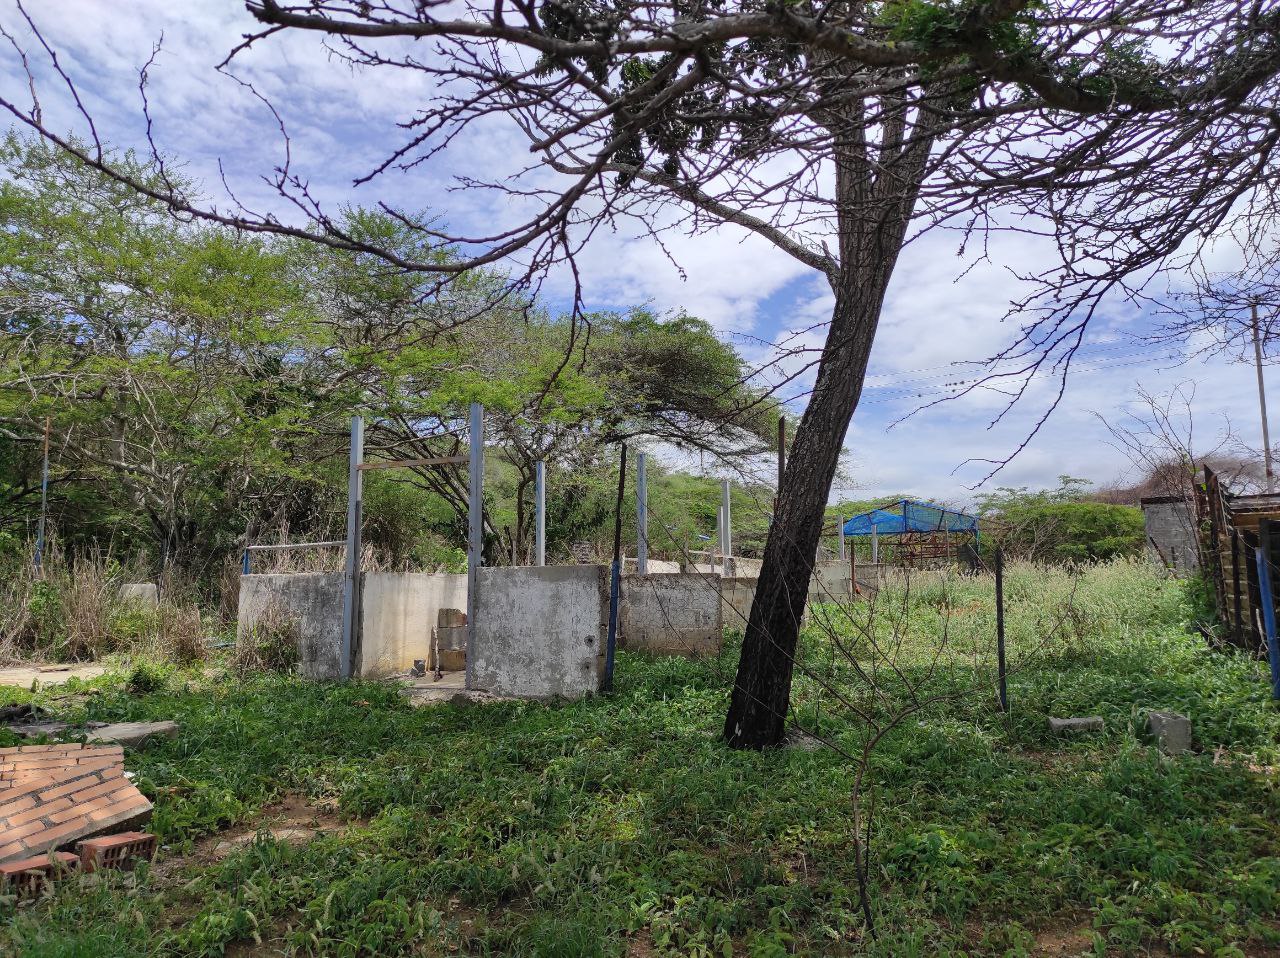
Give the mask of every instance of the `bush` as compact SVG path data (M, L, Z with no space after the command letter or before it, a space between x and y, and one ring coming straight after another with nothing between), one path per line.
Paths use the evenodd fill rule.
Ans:
M1002 488L980 499L980 509L988 542L1001 546L1009 555L1036 562L1095 562L1142 554L1145 541L1144 520L1141 510L1135 507L1089 501L1085 497L1086 482L1063 476L1059 489L1031 492L1026 489Z
M239 673L264 672L290 673L295 669L300 658L301 628L298 618L281 607L273 604L267 607L257 621L237 638L236 649L230 665Z

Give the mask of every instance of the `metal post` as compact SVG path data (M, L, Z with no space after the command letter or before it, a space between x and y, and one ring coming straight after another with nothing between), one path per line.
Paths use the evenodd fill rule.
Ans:
M537 461L535 468L535 565L540 566L545 566L545 534L546 530L545 501L545 465L544 461Z
M1262 353L1259 333L1257 305L1251 303L1252 333L1260 407L1267 493L1273 493L1275 489L1271 447L1269 433L1262 361Z
M251 569L250 550L246 547L242 556L242 574L247 575L251 574Z
M472 677L474 672L478 570L482 564L483 534L483 474L484 410L480 403L471 403L469 413L469 488L467 572L468 576L467 607L467 638L465 688L472 689Z
M871 523L871 563L876 566L879 562L879 553L878 532L873 520Z
M648 571L647 563L648 555L647 512L647 482L646 457L645 453L639 453L636 460L637 544L637 568L638 574L645 575Z
M838 518L839 525L838 529L839 551L839 557L842 562L847 558L846 553L846 539L844 527L845 520L842 514Z
M41 502L34 556L34 567L37 572L41 571L46 532L47 496L49 469L50 427L51 422L50 417L46 416L44 432L42 476L41 485Z
M998 670L1000 707L1002 712L1008 712L1008 701L1006 675L1006 664L1003 585L1003 560L1002 549L998 548L995 553L995 586Z
M621 573L621 510L624 492L627 448L624 442L621 447L619 479L615 509L615 528L613 558L611 569L609 615L606 648L605 672L601 690L607 692L612 691L616 643L617 639Z
M346 556L343 583L343 618L339 668L341 679L350 679L353 669L353 655L359 644L360 621L361 539L363 474L360 468L363 461L364 427L363 418L352 417L349 464Z
M730 558L732 554L732 536L731 527L730 480L724 479L722 483L722 533L721 548L723 560L722 574L728 577Z
M1270 559L1273 553L1274 523L1265 519L1260 522L1259 531L1260 544L1256 551L1260 600L1268 654L1273 699L1280 700L1280 640L1277 636L1277 627L1275 613L1275 600L1272 583Z

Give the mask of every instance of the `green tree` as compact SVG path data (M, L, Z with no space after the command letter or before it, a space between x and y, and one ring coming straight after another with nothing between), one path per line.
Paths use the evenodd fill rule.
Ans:
M1063 475L1057 489L1031 491L1024 487L1001 487L993 492L978 497L979 513L983 521L984 538L1014 555L1038 562L1077 562L1100 561L1120 556L1141 554L1145 541L1144 522L1141 510L1131 506L1108 504L1087 499L1089 481Z

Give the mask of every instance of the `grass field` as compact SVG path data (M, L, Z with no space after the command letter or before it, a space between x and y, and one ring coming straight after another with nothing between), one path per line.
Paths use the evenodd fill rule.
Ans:
M851 788L856 765L832 749L734 753L718 742L735 652L707 662L621 656L615 695L576 703L407 706L394 689L378 684L325 685L276 676L245 678L151 668L109 676L48 707L74 717L180 720L181 736L130 754L128 764L157 805L153 826L167 846L148 871L69 880L54 896L29 904L0 903L0 953L33 957L114 955L409 955L651 956L1144 954L1280 955L1280 733L1280 712L1269 702L1260 662L1212 651L1186 626L1196 610L1184 587L1139 564L1117 563L1081 574L1016 567L1008 578L1011 715L993 707L991 579L937 580L880 596L874 615L863 605L807 630L805 672L796 682L797 716L848 753L860 753L869 720L889 728L872 753L867 773L874 939L861 916L854 865ZM1195 722L1196 754L1165 759L1139 734L1149 709L1182 710ZM1102 714L1106 733L1071 741L1049 736L1045 716ZM10 689L0 701L24 700L30 693ZM296 831L270 837L281 821Z

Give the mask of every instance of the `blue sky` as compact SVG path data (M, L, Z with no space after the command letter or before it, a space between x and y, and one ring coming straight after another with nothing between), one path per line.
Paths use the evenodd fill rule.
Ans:
M1002 319L1009 301L1027 292L1013 274L1049 262L1053 251L1020 237L994 241L989 261L977 265L958 257L956 237L933 232L910 246L900 261L886 305L866 393L850 427L843 479L832 494L865 497L902 492L961 503L990 468L967 459L1003 459L1019 445L1058 387L1050 378L1035 381L1021 405L997 427L989 426L1004 397L989 390L932 408L889 428L923 401L946 395L946 384L973 374L952 364L983 359L1008 343L1012 330ZM282 142L272 116L255 98L213 68L254 24L238 0L141 0L126 5L92 0L61 0L29 7L79 88L103 138L121 146L144 145L137 72L163 35L149 87L157 142L226 206L218 163L239 200L257 210L282 210L281 200L259 179L282 160ZM275 37L237 61L237 72L267 94L284 118L292 141L293 167L326 204L387 202L400 208L438 210L457 229L487 229L511 214L510 204L494 193L456 189L455 171L499 179L530 161L524 142L508 123L497 122L457 140L438 161L407 174L393 173L357 189L351 183L402 141L397 125L424 96L424 80L401 72L358 73L333 59L313 34ZM580 260L589 308L608 308L647 303L659 310L682 309L707 319L754 362L769 355L759 343L814 324L830 311L831 297L820 277L762 241L730 227L697 237L669 236L668 246L687 280L650 238L601 230ZM1195 430L1203 449L1228 427L1244 442L1259 448L1256 389L1251 368L1221 360L1172 365L1165 354L1141 348L1130 338L1148 328L1150 318L1120 302L1102 312L1060 407L1030 445L988 485L1052 486L1063 473L1105 484L1132 474L1095 413L1115 420L1140 385L1157 394L1188 382L1196 385ZM63 128L85 132L66 95L37 63L44 116ZM14 53L0 51L0 78L6 97L26 102L26 82ZM0 0L0 20L21 39L25 31L10 0ZM567 277L557 274L545 287L550 297L567 295Z

